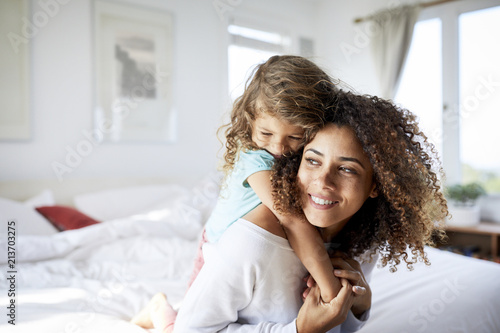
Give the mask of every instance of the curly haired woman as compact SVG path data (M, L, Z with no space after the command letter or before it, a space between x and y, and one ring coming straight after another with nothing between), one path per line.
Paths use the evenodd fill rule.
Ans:
M187 294L176 321L174 332L353 332L359 329L368 318L371 305L371 293L367 280L378 252L383 266L389 265L392 271L403 261L410 269L419 259L429 264L423 245L432 243L433 237L443 237L444 233L439 224L448 214L445 200L440 190L439 170L433 148L419 129L411 113L377 97L363 96L341 91L333 94L331 106L326 115L326 123L295 157L277 159L273 176L275 209L288 214L303 214L320 232L324 242L331 250L335 274L341 281L342 286L337 296L328 303L322 301L319 287L310 279L302 303L301 292L304 286L305 269L286 240L287 235L273 213L262 204L230 226L216 245L207 247L206 263Z
M448 214L446 200L441 191L439 176L444 177L434 148L419 129L415 116L409 111L398 107L391 102L374 96L361 96L349 92L339 91L334 99L332 111L327 113L327 127L334 127L353 133L368 158L373 169L373 180L376 185L377 196L368 200L349 220L335 239L339 241L340 249L353 257L358 256L368 251L372 254L380 253L382 266L390 265L391 271L397 271L396 266L403 260L409 269L419 260L429 263L424 251L424 244L431 244L434 236L440 238L445 237L442 228L442 223ZM299 188L300 179L299 166L304 169L312 162L308 157L309 152L306 147L303 152L292 157L278 161L273 179L277 209L287 213L303 214L304 193ZM407 246L411 251L407 254ZM331 144L332 148L338 148Z

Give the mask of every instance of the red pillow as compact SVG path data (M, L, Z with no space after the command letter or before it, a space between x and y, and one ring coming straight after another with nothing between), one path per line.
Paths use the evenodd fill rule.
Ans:
M46 218L60 231L76 229L99 223L101 222L90 217L71 207L63 206L57 206L47 206L37 207L36 210Z

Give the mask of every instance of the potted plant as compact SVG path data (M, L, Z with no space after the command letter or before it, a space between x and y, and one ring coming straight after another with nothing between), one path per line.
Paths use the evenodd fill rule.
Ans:
M449 219L448 224L454 226L470 226L479 224L480 220L480 209L477 203L478 198L486 193L483 187L477 183L464 184L466 185L458 184L447 187L446 194L449 200L449 210L451 214L451 218Z

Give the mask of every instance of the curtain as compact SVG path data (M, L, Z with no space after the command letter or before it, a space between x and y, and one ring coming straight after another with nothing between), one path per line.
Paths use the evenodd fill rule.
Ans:
M419 5L408 5L373 14L370 21L374 22L376 32L373 36L371 42L371 48L376 70L380 82L382 98L393 99L397 91L402 71L411 43L414 27L419 15L421 8Z

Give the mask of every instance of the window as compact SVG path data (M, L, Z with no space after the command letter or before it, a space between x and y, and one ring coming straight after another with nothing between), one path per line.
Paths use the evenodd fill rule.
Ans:
M462 180L467 183L473 181L482 182L488 192L500 192L500 149L498 145L500 141L500 132L498 128L500 121L500 43L497 38L500 30L500 7L492 8L465 13L459 16L459 49L460 115L460 153L462 169Z
M441 156L449 184L476 181L482 183L489 193L500 193L500 164L499 149L494 147L500 140L500 132L496 127L500 122L500 45L497 34L500 29L500 8L498 2L487 0L480 1L454 2L439 6L426 8L422 11L420 21L416 24L411 48L395 100L412 111L418 116L422 129L436 146Z
M290 43L290 38L281 33L261 30L237 25L229 25L228 30L230 37L230 42L228 50L228 54L229 90L231 98L233 101L243 93L244 87L255 66L265 61L270 57L277 54L284 54L288 48Z
M421 129L435 146L441 155L442 150L442 115L441 110L443 105L441 88L442 84L441 75L442 68L441 59L441 20L436 18L418 22L415 27L412 43L403 73L401 82L395 100L417 115Z

